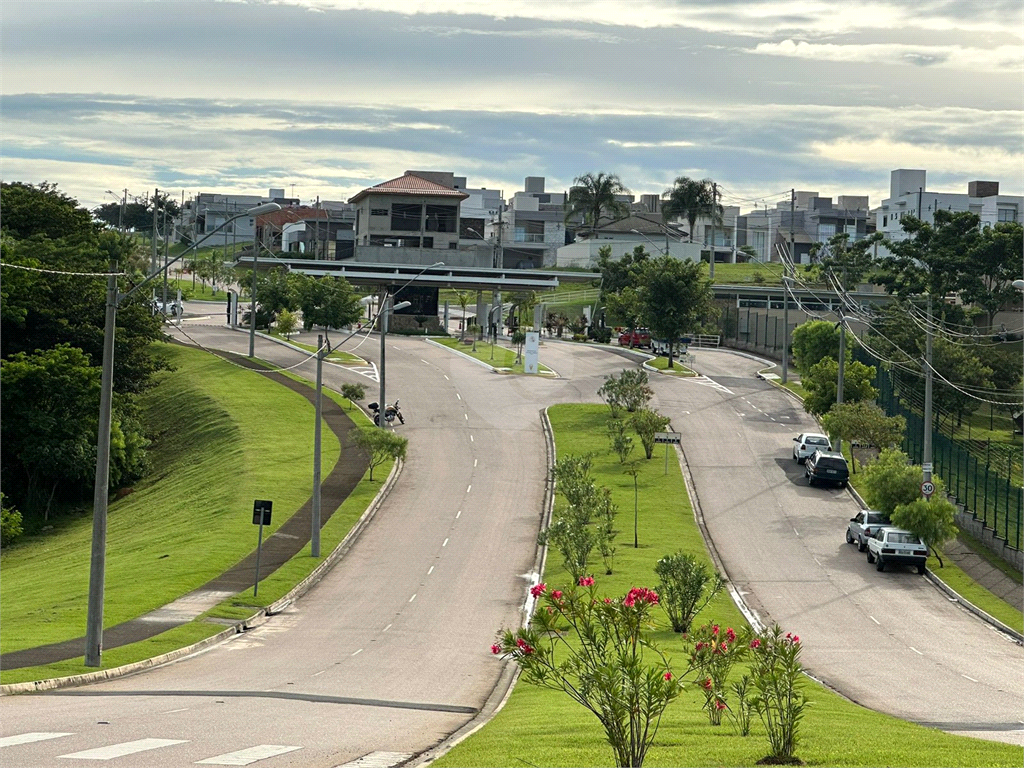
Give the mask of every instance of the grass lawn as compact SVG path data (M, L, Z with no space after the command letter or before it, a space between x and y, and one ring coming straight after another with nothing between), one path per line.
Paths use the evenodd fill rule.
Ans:
M325 359L331 360L346 364L366 364L365 360L357 355L341 350L332 350ZM315 353L316 349L316 345L306 344L287 337L275 330L272 330L269 335L287 341L294 346L301 348L311 353Z
M176 290L180 287L184 300L218 301L226 304L228 296L226 289L220 285L215 294L212 285L208 284L204 286L202 281L197 279L194 288L192 278L168 279L168 295L170 300L175 294ZM162 281L158 281L156 288L158 297L162 297Z
M668 367L668 357L658 356L647 362L650 366L665 374L675 375L683 377L690 377L698 375L694 371L678 362L678 359L673 358L673 365L670 371Z
M640 461L638 518L640 549L633 549L633 480L609 449L606 433L607 407L591 405L563 405L549 409L557 445L572 446L571 453L595 452L594 474L598 484L609 487L619 508L614 575L603 575L599 554L592 562L601 594L620 596L632 586L657 586L652 566L661 556L682 549L710 562L692 511L677 462L671 462L667 477L657 453L652 461ZM942 766L1021 765L1021 747L953 736L862 708L807 680L804 689L809 703L801 726L800 756L807 765L848 766ZM485 726L434 763L438 766L520 765L570 766L615 764L597 719L563 694L518 683L506 706ZM726 720L718 727L709 726L701 705L704 696L691 684L667 710L645 765L654 766L754 766L768 751L764 730L756 718L750 737L738 737ZM744 621L729 597L720 594L696 619L697 624L714 621L726 626L740 627ZM663 622L653 634L681 670L687 656L682 642ZM569 578L557 552L550 549L543 580L554 588L566 584Z
M475 352L472 344L464 344L457 338L434 338L433 340L442 345L459 351L469 356L482 361L496 368L509 370L514 373L524 373L524 362L515 363L517 354L515 349L493 344L483 341L477 341ZM538 368L541 373L552 373L550 368L539 363Z
M306 400L264 377L197 350L162 344L158 349L178 370L159 374L163 381L143 398L146 417L154 442L151 452L152 474L129 494L111 502L109 510L104 614L105 626L111 626L154 609L198 587L246 556L255 547L250 500L271 495L279 512L267 534L272 533L306 501L311 491L313 407ZM0 641L4 652L69 639L84 634L92 526L90 514L83 512L41 535L27 537L3 550L0 594L3 617ZM338 458L340 446L329 431L323 439L323 473L328 473ZM106 667L118 652L104 653ZM5 670L3 682L13 680Z

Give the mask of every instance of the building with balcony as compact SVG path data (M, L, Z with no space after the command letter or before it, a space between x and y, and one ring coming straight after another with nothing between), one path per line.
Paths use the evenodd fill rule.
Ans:
M503 268L530 268L555 265L557 250L571 241L571 229L567 230L565 219L566 192L553 193L545 191L545 177L526 177L523 191L516 192L508 202L500 217L492 217L487 235L501 241L502 263Z
M686 242L678 229L664 223L659 214L634 213L628 216L601 224L593 232L589 230L578 232L574 242L557 249L556 266L565 268L569 267L591 269L597 268L601 249L610 246L612 250L611 256L615 260L641 246L650 254L656 256L666 254L682 260L700 260L702 248L700 243Z
M284 208L299 205L299 198L284 197L284 189L270 189L268 196L209 193L200 193L184 203L177 224L178 230L185 233L194 242L212 232L230 218L253 207L269 202L276 202ZM221 247L239 247L252 243L255 239L257 223L255 218L243 217L232 222L206 240L205 245Z

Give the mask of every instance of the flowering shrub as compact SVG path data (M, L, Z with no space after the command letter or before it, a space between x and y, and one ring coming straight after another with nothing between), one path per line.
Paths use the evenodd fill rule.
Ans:
M799 660L801 649L799 636L788 633L783 636L780 626L774 625L771 629L761 632L750 645L752 679L755 693L751 701L767 731L771 750L769 757L773 763L796 762L795 753L799 738L799 724L802 718L805 700L801 690L803 668Z
M701 625L690 637L693 643L690 659L690 666L696 670L698 679L705 697L704 707L707 712L710 724L718 726L721 722L722 713L728 708L727 699L727 687L729 674L733 666L743 658L750 641L745 630L742 638L731 628L721 629L719 625Z
M682 682L672 671L664 654L651 640L648 632L653 626L651 612L659 603L658 593L646 588L632 588L622 599L598 598L592 576L581 576L577 584L562 591L549 589L542 582L530 590L540 603L529 628L502 631L490 651L516 661L527 683L566 693L597 717L613 750L617 766L642 766L647 752L656 735L664 709L681 692Z
M674 631L682 633L688 631L695 615L709 604L723 587L723 582L719 574L710 572L706 565L690 554L680 551L661 558L655 565L655 573L660 578L659 588Z

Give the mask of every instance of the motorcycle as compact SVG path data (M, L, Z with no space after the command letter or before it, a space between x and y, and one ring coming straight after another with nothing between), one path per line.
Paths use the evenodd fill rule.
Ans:
M397 417L399 423L404 424L404 417L400 410L398 398L393 404L386 404L384 410L384 419L386 424L391 425ZM380 414L379 405L376 401L368 404L369 409L373 415L373 421L376 426L380 426Z

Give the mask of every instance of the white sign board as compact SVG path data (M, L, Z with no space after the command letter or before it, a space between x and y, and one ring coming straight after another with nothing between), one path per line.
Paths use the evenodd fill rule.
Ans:
M655 443L657 444L661 443L670 444L680 444L681 440L681 433L675 432L655 432Z
M922 493L926 498L930 498L933 494L935 490L935 487L933 483L928 481L924 481L926 482L922 482L920 487Z
M538 361L539 355L539 340L540 336L539 332L527 332L526 335L524 363L524 372L528 374L537 374L539 370L539 365Z

